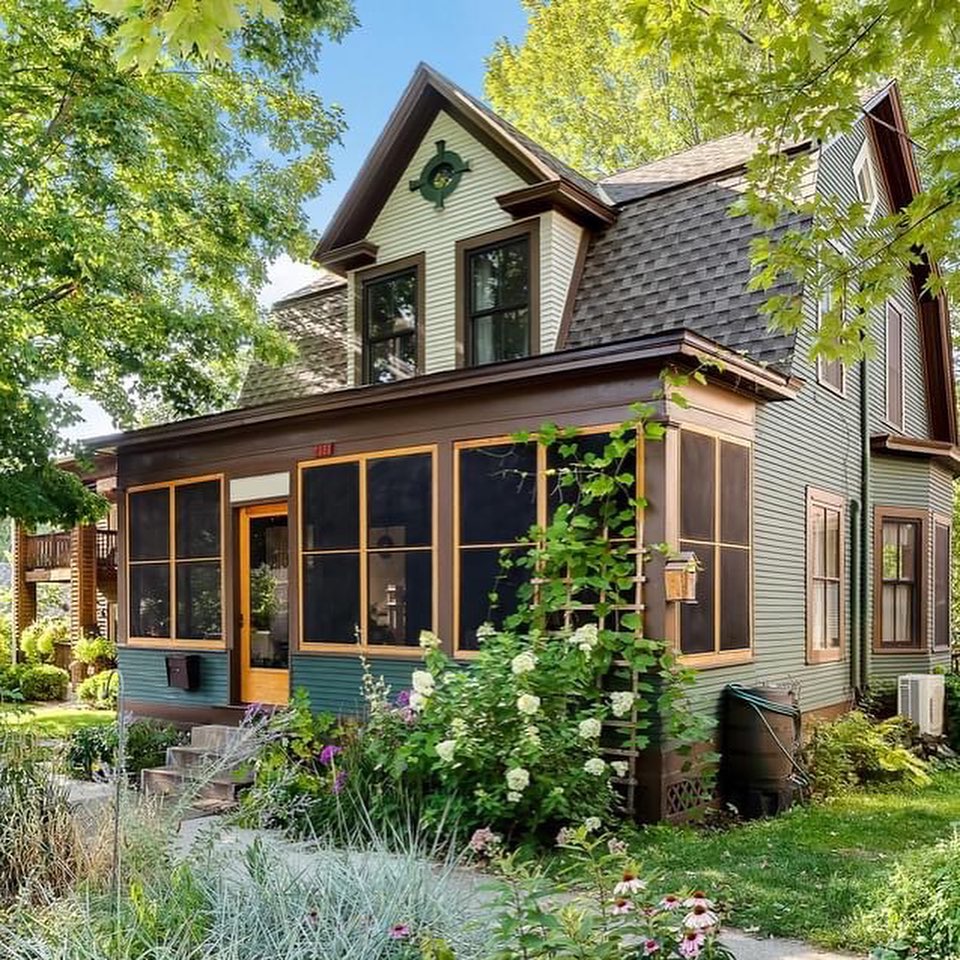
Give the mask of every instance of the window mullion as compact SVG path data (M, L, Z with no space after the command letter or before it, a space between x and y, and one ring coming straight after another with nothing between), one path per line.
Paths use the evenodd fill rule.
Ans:
M360 538L358 556L360 567L360 639L360 644L365 648L368 643L368 597L369 593L367 548L368 538L367 470L367 457L361 456L359 460L359 530Z
M723 600L721 593L721 571L720 543L722 535L721 524L721 449L719 440L715 436L713 440L714 450L714 465L715 469L714 484L715 501L714 508L714 543L713 547L714 561L714 653L720 653L721 621L721 611Z
M175 498L176 484L171 484L169 490L168 506L169 516L168 522L169 536L169 551L170 555L169 568L170 581L169 586L170 606L169 621L170 619L169 630L171 640L175 640L177 635L176 566L176 507Z

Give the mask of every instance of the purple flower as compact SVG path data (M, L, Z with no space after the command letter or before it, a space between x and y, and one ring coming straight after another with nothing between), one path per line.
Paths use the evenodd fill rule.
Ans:
M336 773L331 789L334 795L339 795L342 791L346 783L347 777L347 773L345 770L341 770Z
M323 765L328 766L332 764L334 757L341 753L342 753L342 748L333 744L324 746L320 754L320 761Z
M410 929L408 925L404 924L395 924L389 928L388 937L395 940L407 940L410 936Z
M402 690L395 696L395 706L402 709L409 707L410 699L410 690Z
M245 711L243 718L243 723L250 723L259 717L264 710L262 703L256 702L248 705Z

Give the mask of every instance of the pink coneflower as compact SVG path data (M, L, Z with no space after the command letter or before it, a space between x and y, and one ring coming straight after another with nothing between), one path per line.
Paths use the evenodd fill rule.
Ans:
M695 930L689 930L684 933L678 947L678 951L681 957L688 958L698 958L705 942L705 937L702 932Z
M620 897L615 900L610 912L615 915L624 915L633 911L634 906L630 900Z
M708 898L704 892L700 890L696 890L682 904L689 909L699 906L704 907L709 910L714 910L715 906L714 902Z
M707 932L712 930L717 926L718 918L715 913L700 903L697 903L684 919L684 926L696 930Z
M647 939L643 945L643 956L651 956L659 952L661 948L659 942L654 939Z
M410 936L410 929L408 925L404 924L395 924L389 928L388 935L389 938L395 940L407 940Z
M659 902L659 906L662 910L671 911L679 909L682 906L680 898L672 894L670 894L663 897Z
M628 869L623 872L621 881L616 884L613 891L615 896L623 896L640 892L646 888L646 883L638 877L634 871Z

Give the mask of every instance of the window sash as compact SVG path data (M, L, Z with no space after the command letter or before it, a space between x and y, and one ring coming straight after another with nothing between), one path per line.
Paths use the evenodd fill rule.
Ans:
M875 548L878 554L875 560L877 579L874 610L876 647L881 650L920 650L924 647L925 627L924 623L926 587L925 583L926 519L921 510L915 516L879 511L875 520L876 527Z
M381 557L385 554L425 556L429 558L430 607L429 622L423 629L435 629L437 605L437 467L436 446L430 445L331 458L301 463L299 467L300 510L298 545L300 581L300 648L339 651L353 647L366 651L419 654L419 636L407 635L403 644L372 639L370 602L371 570L371 557ZM429 511L430 515L430 542L415 545L391 544L388 548L370 541L370 502L368 496L369 465L373 462L423 455L429 457L430 473ZM359 490L356 505L358 512L358 539L356 545L331 547L306 547L306 517L302 493L309 471L356 463ZM339 557L348 560L355 557L357 565L359 603L355 637L310 639L307 635L307 583L310 560Z
M839 495L808 487L807 496L806 607L806 638L807 662L813 663L842 660L844 640L846 604L845 587L845 499Z
M936 520L934 526L934 649L938 650L949 649L951 642L951 625L950 621L951 597L951 588L950 565L952 530L949 522Z
M399 346L402 342L412 341L413 346L414 368L413 375L419 372L418 337L422 320L421 315L421 290L422 278L420 268L416 265L399 269L394 272L365 279L361 278L362 342L361 348L362 358L362 370L364 383L381 382L374 380L373 360L374 352L371 348L388 342ZM413 277L413 324L411 328L390 330L379 333L372 333L372 294L376 287ZM396 359L401 359L401 350L393 349L390 354ZM394 380L404 378L395 376Z
M225 643L225 631L223 618L224 572L223 548L223 475L190 478L131 488L127 491L126 502L127 555L126 566L130 588L126 603L127 641L136 644L160 644L189 646L222 647ZM193 617L195 610L184 608L177 583L188 580L190 565L209 566L216 565L217 571L215 600L219 633L202 637L184 636L181 631L182 612ZM179 491L216 482L218 487L214 552L193 555L188 540L181 535ZM133 525L133 508L137 495L153 491L167 492L166 527L167 548L165 557L138 560L131 557L130 548ZM138 597L133 585L139 578L134 573L138 568L163 568L166 572L166 588L163 604L165 609L166 633L143 634L133 630L134 625L141 620L143 613L135 614L134 604Z
M532 335L532 315L533 263L531 233L511 237L500 242L469 248L466 252L465 284L467 305L466 316L466 327L467 363L472 366L482 363L497 362L505 359L503 321L508 315L523 313L525 349L521 356L528 356L533 352ZM478 307L475 294L475 265L479 257L492 252L522 245L524 252L524 259L527 273L526 280L526 296L509 302L498 302L494 307ZM479 356L478 331L479 320L491 320L493 356L480 360Z

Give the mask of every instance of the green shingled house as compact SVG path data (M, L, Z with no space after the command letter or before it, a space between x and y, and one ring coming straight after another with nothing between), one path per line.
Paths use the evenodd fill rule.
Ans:
M237 410L106 438L98 447L118 462L120 661L131 709L185 721L235 720L249 702L284 703L293 688L306 687L316 708L349 712L359 704L360 651L399 689L418 660L417 635L430 627L465 661L475 652L500 554L549 510L544 451L509 440L512 433L551 420L599 434L623 419L631 402L652 395L665 365L688 369L707 357L721 368L687 391L689 406L661 405L666 438L642 448L640 476L650 505L642 517L643 539L695 552L702 566L695 605L667 601L662 568L649 564L643 589L647 635L667 638L698 671L701 709L715 711L721 689L730 682L791 681L805 715L844 710L868 676L925 671L948 661L951 488L958 466L955 390L946 303L922 293L929 262L872 321L879 356L865 365L811 362L808 351L821 304L808 296L806 329L794 335L770 331L758 310L765 296L747 291L752 223L728 215L754 144L737 134L594 183L568 168L445 78L421 65L315 250L322 277L276 304L275 316L301 347L299 358L286 369L252 368ZM792 145L810 156L806 190L857 197L880 211L905 206L919 186L895 84L870 97L853 132L830 142ZM656 763L635 775L656 791L670 765ZM539 479L524 486L503 475L503 459Z

